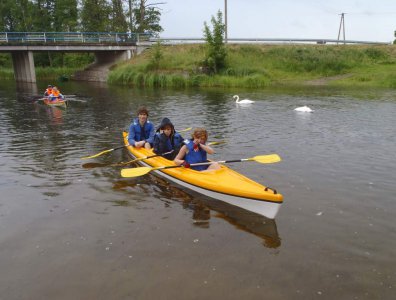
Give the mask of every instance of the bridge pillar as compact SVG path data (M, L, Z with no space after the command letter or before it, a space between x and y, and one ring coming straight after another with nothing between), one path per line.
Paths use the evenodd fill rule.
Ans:
M12 52L12 59L14 71L14 76L16 81L23 82L36 82L36 78L33 53L32 51L14 51L16 52Z

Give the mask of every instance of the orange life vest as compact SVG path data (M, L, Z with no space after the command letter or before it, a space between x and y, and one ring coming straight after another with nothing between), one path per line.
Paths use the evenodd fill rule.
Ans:
M54 91L56 90L52 90L52 96L55 97L59 97L60 93L59 90Z

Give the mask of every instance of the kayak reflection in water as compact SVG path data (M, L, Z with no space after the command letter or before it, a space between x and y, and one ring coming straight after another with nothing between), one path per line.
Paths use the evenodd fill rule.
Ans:
M207 154L213 154L214 150L209 146L205 144L207 140L208 136L206 129L202 128L196 128L193 132L190 140L185 141L185 145L183 145L178 154L174 160L177 165L181 165L186 168L189 168L191 164L207 162ZM220 165L216 162L208 165L192 166L191 168L198 171L213 170L220 169Z

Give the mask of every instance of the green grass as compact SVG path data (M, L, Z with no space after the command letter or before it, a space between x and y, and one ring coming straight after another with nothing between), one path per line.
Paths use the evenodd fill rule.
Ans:
M81 68L64 68L66 67L60 68L62 67L54 68L49 68L37 67L35 68L36 72L36 77L40 79L42 79L55 80L61 76L65 76L69 77Z
M36 74L36 78L41 79L53 80L57 80L60 76L65 76L69 77L77 71L80 69L78 68L49 68L37 67L35 68ZM3 79L14 79L14 73L12 68L3 68L1 69L0 70L0 78Z
M321 79L329 85L351 86L361 86L396 87L395 67L396 61L396 48L392 45L381 46L343 45L235 45L228 45L227 67L221 73L212 76L205 74L200 66L205 56L205 45L197 45L161 46L161 59L153 64L154 50L148 49L140 55L130 60L128 64L124 63L113 69L109 76L109 83L134 86L161 87L234 87L259 88L270 86L277 86L307 84L307 81ZM341 77L337 80L338 75L351 75Z
M172 46L162 45L158 50L154 47L131 59L127 63L123 62L112 69L109 75L108 82L114 84L142 87L176 88L201 87L262 88L272 86L284 86L307 85L316 80L320 80L321 84L336 86L377 87L396 88L396 45L377 46L373 45L261 45L227 44L227 67L218 74L214 75L208 75L201 66L205 58L205 45L201 44ZM63 75L70 76L79 68L48 68L36 67L36 75L38 79L54 80ZM0 54L0 78L13 79L13 73L6 56ZM67 59L77 59L77 57L66 57L69 66L75 65L75 60L71 64ZM93 57L87 56L79 59L86 59L87 64Z
M10 68L6 69L8 68L1 68L0 71L0 78L3 79L14 79L14 73L12 69Z

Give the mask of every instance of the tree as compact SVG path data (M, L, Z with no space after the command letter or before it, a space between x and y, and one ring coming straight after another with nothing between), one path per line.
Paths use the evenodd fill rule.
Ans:
M137 0L128 0L128 9L129 25L129 29L131 32L135 32L135 27L136 19L134 15L134 8L137 4Z
M18 25L18 21L16 17L15 12L17 9L16 4L14 0L3 0L1 1L0 2L0 30L3 31L16 31L17 25Z
M161 44L159 41L152 47L152 51L150 56L150 60L148 66L148 70L157 70L160 68L160 64L163 58L163 53Z
M134 8L135 24L135 31L142 33L146 33L148 32L156 34L164 30L159 24L161 14L159 8L155 5L163 4L165 3L154 3L148 4L146 0L140 0L139 7Z
M4 31L34 31L34 26L33 22L34 8L33 3L28 0L0 0L0 10L1 26Z
M225 26L222 22L222 14L220 9L217 14L217 19L212 15L211 21L213 28L212 32L206 22L204 22L204 35L206 42L207 51L205 59L203 63L205 68L211 73L217 73L223 69L226 65L226 59L227 53L224 41Z
M56 0L35 0L35 2L33 2L34 7L33 12L33 23L34 31L54 31L53 26L55 3Z
M78 27L78 15L77 0L56 0L54 5L53 22L53 27L54 31L61 32L68 32L66 31L72 32L77 31Z
M44 31L48 32L52 31L59 32L75 31L79 30L89 32L125 32L129 29L131 32L150 33L158 33L163 30L159 23L160 22L161 12L158 6L166 2L149 3L150 0L0 0L0 31L28 32L35 31L39 32Z
M112 0L112 4L111 21L112 21L111 26L111 31L116 32L127 32L128 28L128 23L127 25L126 17L123 11L122 0Z
M111 8L109 4L108 4L106 0L82 0L82 4L81 13L80 17L81 21L82 30L86 32L105 32L110 31L111 26L110 21Z

